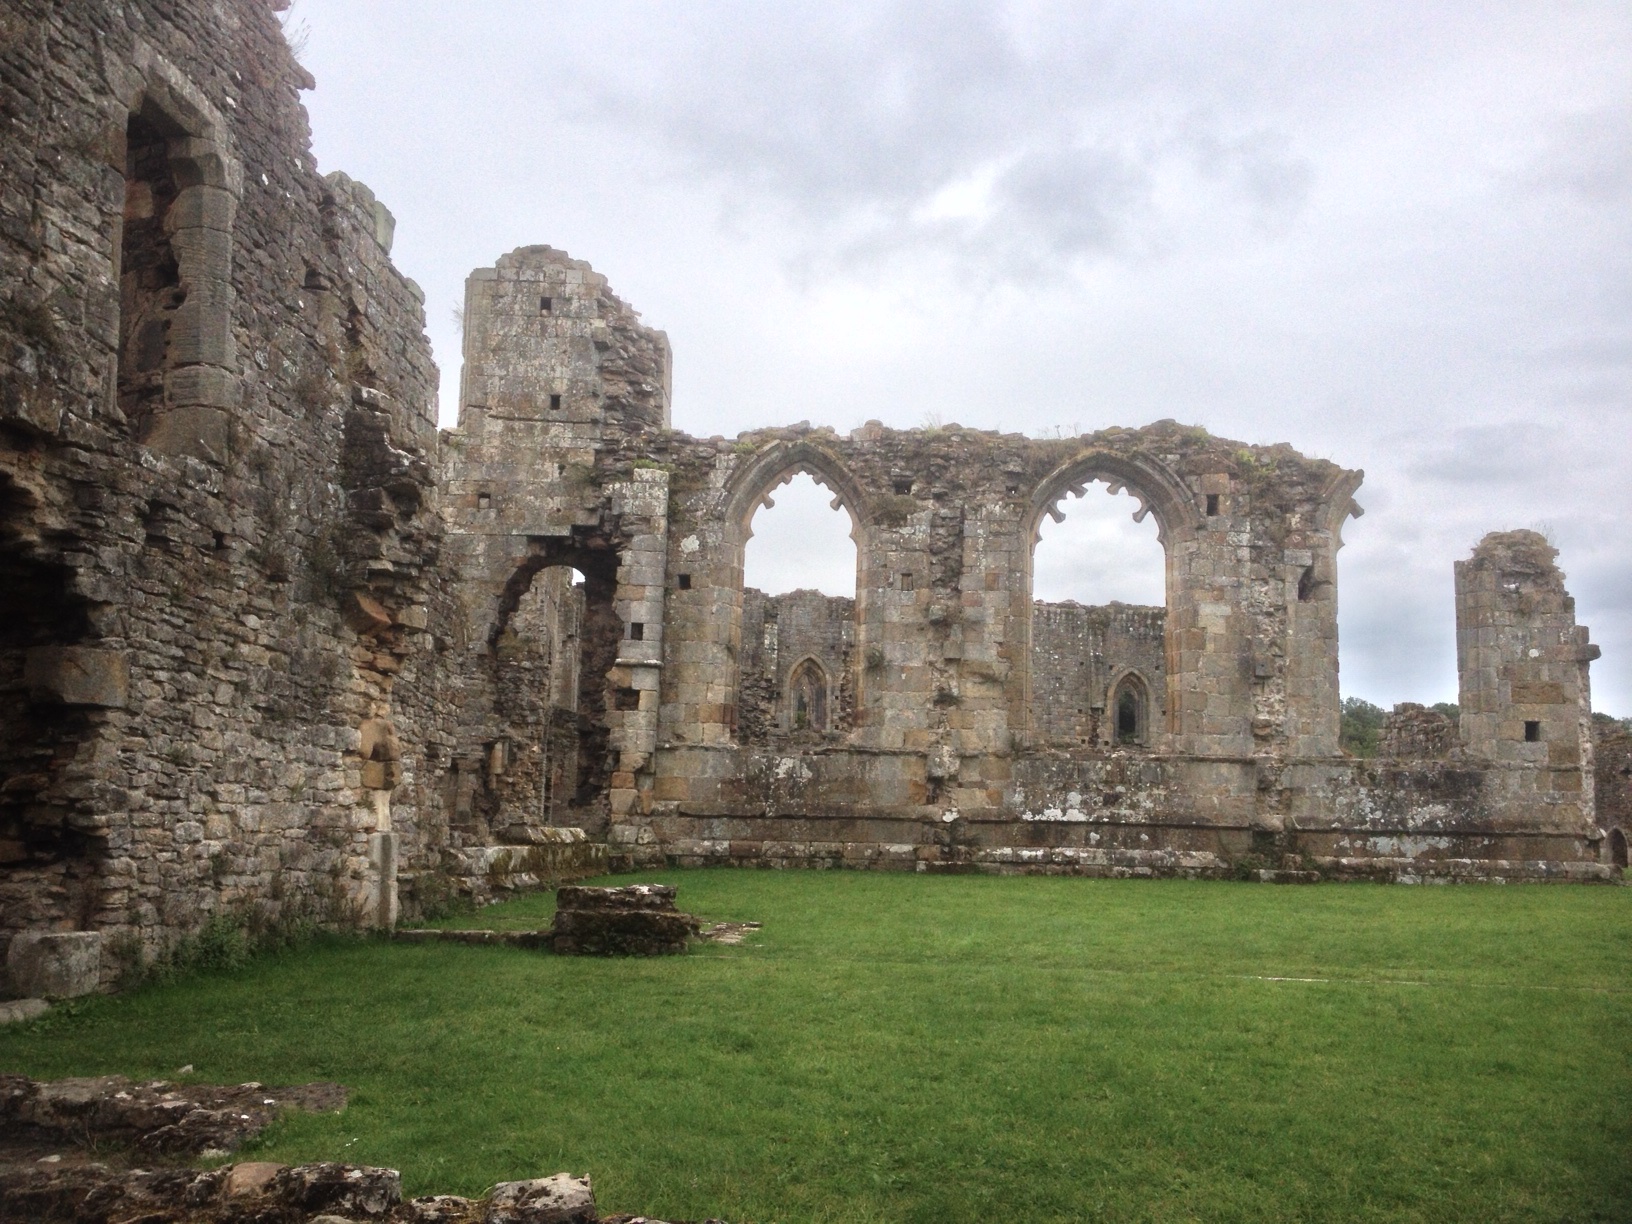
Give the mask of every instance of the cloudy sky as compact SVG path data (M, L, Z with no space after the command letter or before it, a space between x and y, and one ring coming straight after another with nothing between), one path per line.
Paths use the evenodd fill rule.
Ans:
M1604 659L1593 668L1597 708L1632 715L1632 152L1632 4L1494 0L917 3L645 3L518 0L297 0L290 25L319 87L307 96L320 165L365 180L398 215L396 262L425 288L449 424L457 410L458 306L466 273L518 245L546 242L588 260L674 344L674 424L702 436L803 419L847 430L871 418L904 428L934 420L1044 435L1174 418L1235 439L1292 445L1368 473L1340 562L1343 691L1381 703L1455 699L1451 565L1488 530L1530 526L1549 533ZM1039 595L1148 598L1155 545L1095 489L1039 555ZM761 586L849 585L846 531L795 484L757 526L751 561Z

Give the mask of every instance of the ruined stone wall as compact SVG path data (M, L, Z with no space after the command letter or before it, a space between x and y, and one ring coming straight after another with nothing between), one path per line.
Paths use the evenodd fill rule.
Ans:
M577 414L534 393L565 369L593 392L596 353L540 315L544 279L578 272L598 319L633 336L623 348L659 348L587 267L547 248L522 248L470 282L465 418L445 448L463 636L472 648L459 672L472 693L498 693L506 684L481 646L512 607L516 583L547 565L603 563L605 623L605 651L581 658L582 741L605 765L582 770L577 821L609 840L614 863L842 863L908 868L1231 874L1246 869L1527 878L1597 871L1584 791L1566 795L1582 764L1515 758L1510 769L1397 718L1393 762L1349 762L1338 754L1335 555L1360 475L1279 447L1248 446L1169 422L1048 441L962 429L891 431L873 422L847 436L805 426L699 440L666 429L660 413ZM1167 608L1085 609L1034 604L1030 569L1039 518L1096 479L1132 493L1157 521L1168 564ZM826 486L851 516L859 571L854 602L806 592L772 598L743 588L743 552L754 511L800 471ZM1136 674L1148 691L1136 735L1119 733L1117 690ZM845 679L838 712L809 725L815 670ZM482 743L477 701L461 734ZM1536 629L1576 644L1573 626Z
M644 327L588 265L542 245L511 252L467 281L464 363L459 428L442 436L446 598L431 629L447 645L438 699L449 713L454 744L438 786L449 828L446 868L475 892L491 846L531 843L542 819L603 835L618 791L633 791L632 772L650 756L656 732L656 699L663 641L668 472L646 454L645 436L668 425L669 359L666 336ZM538 742L537 728L513 718L519 696L505 657L512 622L541 576L566 574L571 567L584 575L576 635L578 689L571 702L576 738L571 793L541 804L540 772L528 765Z
M739 735L742 743L820 742L847 732L853 725L855 601L806 589L770 597L750 587L744 591L740 692L738 707ZM823 686L820 717L808 714L801 726L789 686L800 669L809 670L813 664Z
M1104 745L1117 741L1116 700L1118 685L1133 677L1133 686L1145 706L1146 735L1136 741L1147 747L1156 746L1156 734L1166 726L1166 617L1164 608L1127 605L1084 606L1071 601L1052 603L1037 601L1033 607L1031 659L1032 687L1027 721L1039 743L1064 747Z
M1425 707L1418 703L1398 703L1386 716L1379 735L1378 755L1387 758L1423 760L1445 759L1458 745L1458 722L1445 714Z
M6 0L0 17L0 533L0 942L24 927L104 931L110 952L156 947L222 912L267 923L298 912L342 920L389 918L391 860L418 847L411 753L424 728L403 724L393 702L397 677L414 667L438 532L433 475L435 382L418 290L389 264L390 217L359 184L315 172L299 90L310 86L263 0L88 0L74 4Z
M1614 724L1598 727L1594 745L1596 817L1603 838L1600 848L1600 859L1607 865L1622 868L1628 867L1629 845L1632 841L1632 733Z

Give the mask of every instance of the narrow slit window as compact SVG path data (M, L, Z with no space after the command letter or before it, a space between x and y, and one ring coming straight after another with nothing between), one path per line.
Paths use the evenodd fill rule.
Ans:
M552 393L549 398L549 407L551 411L559 411L562 406L562 395L558 393Z
M1219 513L1220 496L1216 493L1210 493L1206 495L1206 515L1209 517L1216 517Z
M540 307L541 313L553 313L553 298L549 296L543 296L540 300Z
M630 632L629 635L631 640L638 641L644 640L644 623L640 622L631 622L629 628Z
M1317 586L1314 568L1312 564L1303 570L1300 576L1297 595L1300 602L1310 602L1314 597Z
M900 589L904 591L913 591L915 588L915 578L913 574L909 572L901 574L900 583Z
M692 576L688 573L682 573L677 576L677 586L679 590L690 590L692 586Z
M167 219L180 190L169 159L167 138L157 127L135 113L128 120L120 275L120 332L117 368L117 397L120 409L139 432L146 421L163 407L165 376L172 364L170 348L171 328L186 297Z
M1541 724L1539 720L1526 720L1524 724L1524 737L1526 742L1541 742Z

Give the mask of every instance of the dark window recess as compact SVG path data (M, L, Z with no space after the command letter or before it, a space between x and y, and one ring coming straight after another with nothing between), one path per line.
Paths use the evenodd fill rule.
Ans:
M1317 586L1314 568L1311 564L1304 569L1300 577L1298 587L1298 601L1303 602L1308 602L1312 600Z
M553 411L559 411L562 406L562 395L558 393L552 393L549 398L549 408Z
M900 581L900 589L904 591L911 591L915 589L915 579L913 573L902 573Z
M1116 737L1119 743L1134 743L1138 741L1140 733L1141 713L1139 706L1139 695L1130 687L1126 687L1120 692L1117 702L1117 712Z
M492 500L489 492L479 492L477 495L477 509L490 509Z
M688 573L682 573L677 576L677 587L681 590L690 590L692 586L692 576Z
M896 495L911 495L913 484L912 478L895 478L892 483L893 485L893 490Z
M139 433L143 421L164 404L164 375L169 365L170 330L176 311L186 299L165 219L180 190L170 166L167 136L138 114L128 120L120 278L120 328L117 370L117 397L120 408Z
M227 538L225 533L221 531L213 531L214 547L217 552L225 551L227 547Z
M634 711L639 709L640 694L637 689L620 687L614 690L614 710L619 711Z
M540 301L540 309L542 313L552 313L553 309L553 299L548 296L543 296Z
M1219 494L1213 493L1206 494L1206 515L1210 517L1216 517L1219 513Z
M1541 723L1537 720L1526 720L1524 724L1524 737L1526 742L1541 742Z
M629 626L629 636L631 640L638 641L644 640L644 623L640 622L631 622Z

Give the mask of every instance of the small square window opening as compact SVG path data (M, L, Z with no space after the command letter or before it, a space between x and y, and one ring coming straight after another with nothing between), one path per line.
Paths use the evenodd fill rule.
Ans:
M692 576L688 573L682 573L677 576L677 585L679 590L690 590L692 586Z
M1541 725L1539 720L1526 720L1524 724L1524 737L1526 742L1541 742Z
M490 492L482 491L477 494L477 508L483 510L491 508L492 499Z
M542 313L553 313L553 298L548 296L543 296L540 302L540 309Z
M629 635L631 640L638 641L644 640L644 623L640 622L631 622L629 627L630 631Z
M1216 517L1219 513L1219 494L1213 493L1206 494L1206 515L1210 517Z
M558 393L552 393L549 398L549 408L553 411L559 411L562 406L562 395Z

